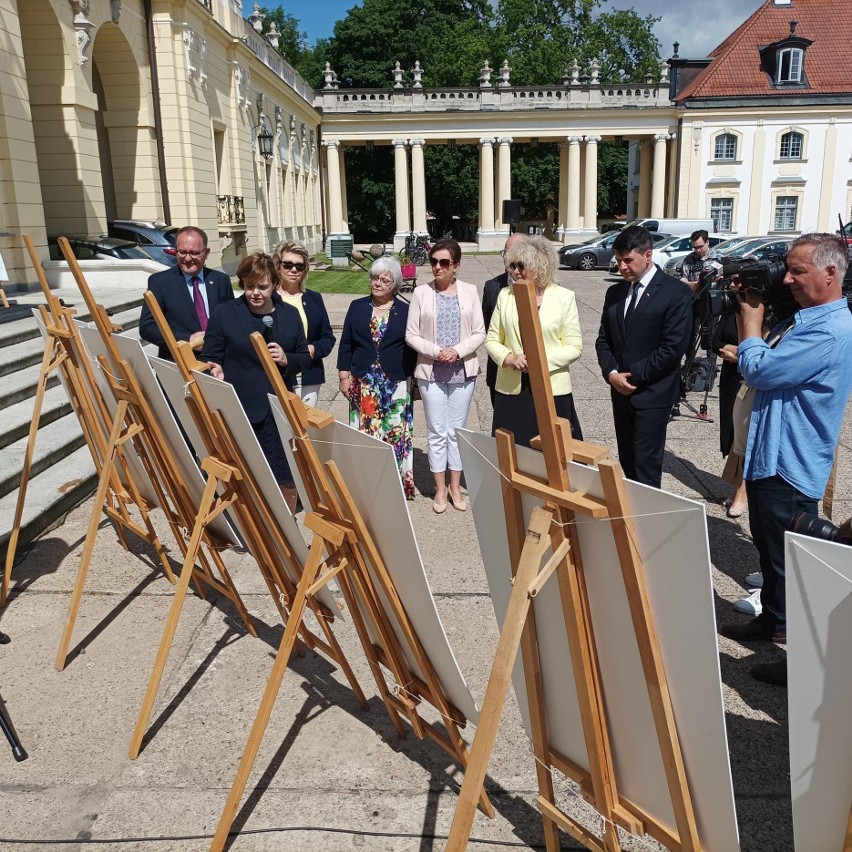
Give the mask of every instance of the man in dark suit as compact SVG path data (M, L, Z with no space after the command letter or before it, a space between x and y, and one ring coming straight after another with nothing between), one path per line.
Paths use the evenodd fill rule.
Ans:
M692 293L686 285L657 268L652 259L653 240L650 233L642 227L633 226L623 229L612 246L624 282L611 286L606 294L596 350L603 377L609 383L620 463L627 478L660 488L667 426L671 409L679 397L680 381L679 366L690 340L692 325Z
M485 327L487 332L495 308L500 290L512 283L507 269L501 274L485 282L483 291L482 306ZM486 380L493 407L497 370L497 364L489 358L486 361ZM505 256L505 252L514 244L524 239L525 235L517 232L510 235L505 244L501 256Z
M206 232L194 226L186 226L179 229L176 239L177 267L150 275L147 288L154 294L176 339L190 342L194 348L200 347L209 318L219 304L235 299L229 276L224 273L206 268L205 264L209 251ZM142 340L159 346L159 357L172 360L168 348L146 304L142 305L139 329Z

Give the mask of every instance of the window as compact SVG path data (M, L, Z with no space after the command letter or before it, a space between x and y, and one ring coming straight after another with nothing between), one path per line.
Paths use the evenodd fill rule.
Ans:
M718 136L715 141L714 159L718 160L735 160L737 151L737 138L732 134L726 133Z
M796 231L798 200L797 196L777 196L775 206L775 221L774 230L779 231Z
M803 51L799 48L787 48L779 51L776 56L776 73L775 82L778 84L789 83L801 83Z
M785 159L798 160L802 158L803 146L803 135L799 133L790 131L782 135L780 147L780 158Z
M716 198L711 200L711 216L716 232L721 233L728 233L732 231L733 198Z

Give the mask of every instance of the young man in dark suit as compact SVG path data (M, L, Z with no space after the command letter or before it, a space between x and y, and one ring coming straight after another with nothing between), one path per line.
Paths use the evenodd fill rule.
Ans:
M678 401L680 385L679 366L689 344L692 327L692 293L686 285L657 268L652 259L653 240L650 233L642 227L632 226L622 230L612 246L624 282L611 286L606 294L596 350L603 377L609 383L620 463L627 478L660 488L667 426L672 406Z
M192 226L179 228L176 239L177 267L150 275L147 288L154 294L176 339L200 346L210 317L218 304L235 299L230 279L225 273L205 268L205 263L209 254L207 235L202 229ZM171 360L171 356L163 338L146 304L143 304L140 319L140 336L144 341L157 345L159 357Z

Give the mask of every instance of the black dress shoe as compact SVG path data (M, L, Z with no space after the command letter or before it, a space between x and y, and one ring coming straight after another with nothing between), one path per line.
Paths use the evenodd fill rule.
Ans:
M779 642L786 642L786 629L776 628L758 617L744 624L727 625L718 631L721 636L740 642L758 641Z
M786 659L782 659L775 662L755 665L750 670L750 675L756 680L785 688L787 687L787 668Z

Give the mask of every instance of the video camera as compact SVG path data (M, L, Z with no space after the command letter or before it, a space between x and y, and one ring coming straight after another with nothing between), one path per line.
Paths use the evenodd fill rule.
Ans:
M732 260L723 262L721 268L712 268L700 274L698 295L699 305L698 313L703 321L740 312L740 301L732 285L737 284L739 291L751 290L760 294L761 301L767 308L771 322L780 322L793 315L798 307L789 288L784 283L787 270L784 255L772 255L761 260L751 261Z

